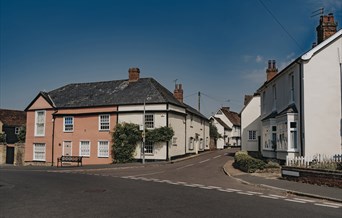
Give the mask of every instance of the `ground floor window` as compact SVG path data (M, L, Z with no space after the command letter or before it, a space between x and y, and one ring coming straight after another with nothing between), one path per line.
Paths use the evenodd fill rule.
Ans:
M37 143L33 144L33 160L36 161L45 161L46 159L46 147L45 143Z
M98 144L98 157L109 157L109 141L99 141Z
M249 130L248 133L248 140L256 140L256 131L254 130Z
M147 142L149 141L145 142L145 154L153 154L154 147L152 142Z
M89 157L90 155L90 141L80 141L80 149L79 153L81 153L78 155L83 156Z

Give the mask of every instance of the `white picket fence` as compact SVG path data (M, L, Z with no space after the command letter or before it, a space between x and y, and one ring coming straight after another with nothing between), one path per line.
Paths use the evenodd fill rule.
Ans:
M330 156L322 155L319 154L312 157L307 157L301 156L293 157L291 158L287 156L286 161L286 166L290 166L303 167L307 168L311 166L313 164L322 164L337 163L342 162L342 155L340 154Z

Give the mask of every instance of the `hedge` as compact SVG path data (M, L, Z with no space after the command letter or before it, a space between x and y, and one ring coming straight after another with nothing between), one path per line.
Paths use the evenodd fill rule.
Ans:
M261 170L265 168L266 164L264 161L254 158L248 155L248 153L244 151L238 151L240 152L236 152L234 157L235 163L234 161L234 166L240 169L245 172L252 173L256 171L257 170Z

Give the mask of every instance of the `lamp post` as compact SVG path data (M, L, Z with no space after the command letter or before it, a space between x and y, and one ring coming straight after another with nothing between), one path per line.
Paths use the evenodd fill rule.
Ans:
M145 164L145 139L146 141L145 132L146 134L145 130L146 126L145 125L145 115L146 111L145 109L146 103L146 99L144 99L143 114L143 133L142 138L143 136L142 149L142 164Z

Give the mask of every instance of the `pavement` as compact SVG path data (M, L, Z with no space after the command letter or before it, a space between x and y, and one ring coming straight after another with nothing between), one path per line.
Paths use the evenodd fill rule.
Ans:
M229 176L234 178L245 184L258 186L271 189L274 189L287 192L288 193L303 196L328 200L342 203L342 189L334 187L321 186L291 181L286 180L282 179L280 173L246 173L239 170L233 167L234 160L229 160L223 167L224 172Z

